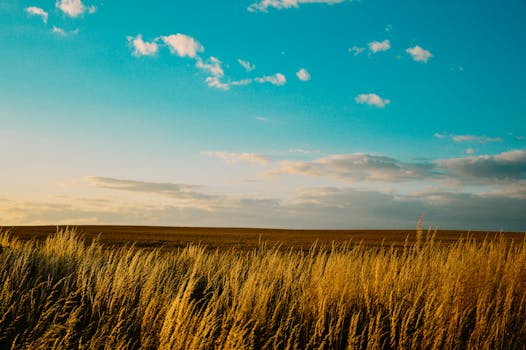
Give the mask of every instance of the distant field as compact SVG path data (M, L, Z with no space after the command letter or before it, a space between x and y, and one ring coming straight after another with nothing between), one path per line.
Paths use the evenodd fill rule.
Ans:
M269 246L279 245L284 249L308 249L316 242L322 244L328 244L332 242L340 242L362 243L366 246L403 246L407 239L409 244L415 241L416 229L400 230L297 230L275 229L245 228L169 227L135 226L103 226L82 225L69 227L74 229L87 240L99 237L101 244L117 246L133 243L138 247L152 248L159 247L171 248L184 247L190 244L200 244L210 248L232 248L251 249L259 246L262 241ZM442 244L447 245L457 242L462 237L469 237L478 241L486 239L497 239L501 237L507 240L521 243L525 236L524 232L495 232L438 230L436 234L436 240ZM57 228L65 228L65 226L5 226L1 230L10 232L14 236L24 240L34 239L42 240L57 232Z

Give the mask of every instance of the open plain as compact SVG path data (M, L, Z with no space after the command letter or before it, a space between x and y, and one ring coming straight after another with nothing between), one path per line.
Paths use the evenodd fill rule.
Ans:
M137 247L150 248L162 247L167 249L185 247L190 244L198 244L210 249L221 248L252 249L257 248L264 244L269 247L279 247L280 249L307 250L314 244L348 243L352 245L361 244L367 247L387 247L392 246L399 247L414 243L416 236L416 229L396 230L306 230L247 228L186 227L132 226L125 226L79 225L69 227L85 240L90 241L96 238L104 245L113 246L120 246L133 244ZM424 235L435 235L436 242L447 246L458 242L461 238L465 239L469 238L477 241L503 239L510 242L522 243L526 233L520 232L508 232L464 231L424 229ZM59 230L69 228L65 226L6 226L1 229L22 240L36 239L43 240Z

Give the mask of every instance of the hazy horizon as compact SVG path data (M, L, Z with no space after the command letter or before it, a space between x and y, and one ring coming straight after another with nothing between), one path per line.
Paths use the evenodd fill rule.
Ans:
M83 224L305 228L393 229L414 227L423 213L426 224L446 229L526 231L526 45L525 2L517 0L504 3L465 1L405 1L397 4L387 1L305 0L189 1L109 2L81 0L36 1L6 0L0 6L0 225Z

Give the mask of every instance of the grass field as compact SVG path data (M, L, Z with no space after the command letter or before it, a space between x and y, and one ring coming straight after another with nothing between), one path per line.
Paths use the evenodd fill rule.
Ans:
M340 242L324 244L335 237L360 237L369 231L310 231L306 239L304 231L246 230L167 229L161 228L83 227L84 239L71 229L24 227L0 235L0 348L11 349L288 349L508 348L523 348L526 343L526 242L522 233L497 236L475 235L477 239L452 241L458 233L442 232L438 236L451 239L442 245L432 233L417 229L405 246L399 244L403 239L403 232L385 232L366 241L371 245ZM262 245L253 249L227 249L243 244L253 246L261 238L295 238L283 246ZM380 244L380 235L390 236L396 245ZM127 233L130 239L147 247L123 245ZM318 246L307 250L290 248L302 248L314 239L319 240ZM184 249L175 246L197 241L211 245L187 245ZM101 232L104 242L90 239ZM161 243L175 249L155 249Z

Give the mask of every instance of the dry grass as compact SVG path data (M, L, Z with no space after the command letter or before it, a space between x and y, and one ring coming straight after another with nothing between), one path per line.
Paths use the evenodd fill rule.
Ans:
M307 251L287 251L263 246L249 251L230 249L212 250L196 245L169 251L139 249L132 246L105 249L96 241L86 245L72 230L61 230L43 241L21 241L3 232L0 239L0 349L121 349L125 348L166 349L248 349L271 348L289 349L398 348L522 348L526 342L526 241L512 245L504 240L478 242L465 239L444 248L420 229L416 241L401 248L373 248L342 243L311 248Z

